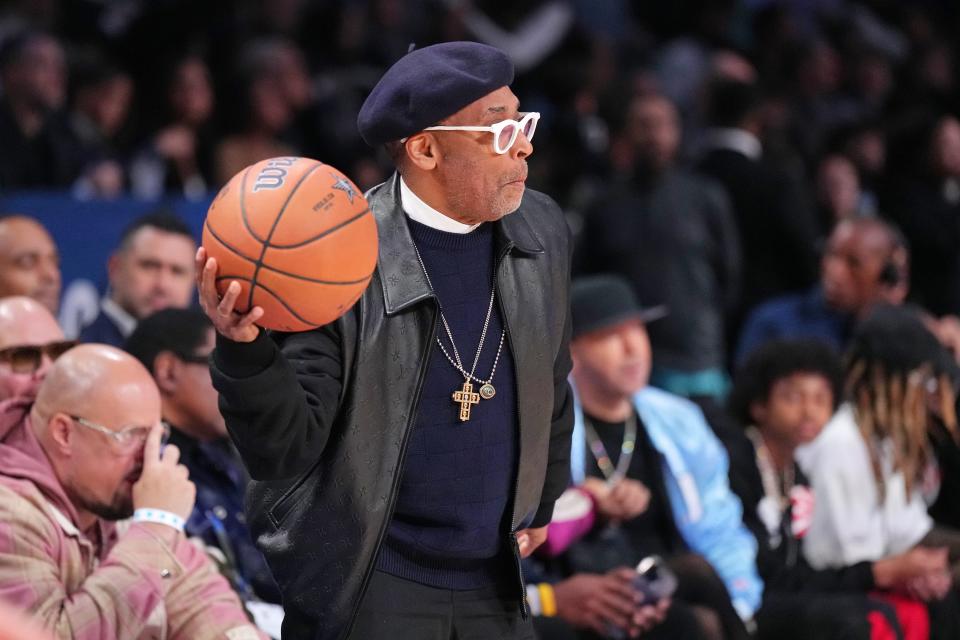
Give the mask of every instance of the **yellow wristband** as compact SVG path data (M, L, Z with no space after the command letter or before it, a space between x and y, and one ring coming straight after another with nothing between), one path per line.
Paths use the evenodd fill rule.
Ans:
M554 591L551 585L547 583L540 583L537 586L540 597L541 611L542 616L547 617L554 617L557 613L556 601Z

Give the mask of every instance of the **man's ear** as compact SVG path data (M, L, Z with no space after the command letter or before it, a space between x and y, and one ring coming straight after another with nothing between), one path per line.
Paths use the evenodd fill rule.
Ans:
M436 167L439 154L439 149L435 137L430 134L425 132L421 132L408 138L404 145L404 151L409 162L420 169L426 171L432 170Z
M152 373L156 383L162 395L171 395L175 393L178 387L182 368L182 362L172 353L168 351L162 351L155 357L152 369Z
M111 284L114 282L116 274L120 268L121 256L120 258L119 252L114 252L109 256L107 263L108 282Z
M50 419L47 425L47 429L49 441L62 457L71 457L74 443L76 425L73 422L70 417L63 413L55 413Z
M749 407L749 412L754 425L760 425L765 423L768 415L766 404L762 403L759 401L753 401Z

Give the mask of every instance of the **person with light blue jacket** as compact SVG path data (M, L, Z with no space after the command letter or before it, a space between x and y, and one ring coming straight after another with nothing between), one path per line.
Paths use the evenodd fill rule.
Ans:
M728 455L696 404L647 385L652 361L645 323L665 315L663 309L642 309L627 281L604 274L574 281L571 292L573 328L571 347L574 363L572 378L576 399L576 416L571 455L571 476L574 484L591 494L602 525L568 551L575 570L605 571L611 568L600 564L617 561L631 566L648 554L662 555L678 575L680 585L674 597L673 609L687 607L704 620L705 638L746 638L763 595L763 583L756 570L756 541L743 523L741 503L728 485Z

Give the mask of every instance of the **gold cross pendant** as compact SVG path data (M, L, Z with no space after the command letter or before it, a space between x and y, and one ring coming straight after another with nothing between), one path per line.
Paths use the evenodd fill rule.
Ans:
M459 417L462 422L467 422L470 418L472 405L480 403L480 395L474 391L471 382L467 379L461 389L454 392L452 396L454 402L460 404L460 412Z

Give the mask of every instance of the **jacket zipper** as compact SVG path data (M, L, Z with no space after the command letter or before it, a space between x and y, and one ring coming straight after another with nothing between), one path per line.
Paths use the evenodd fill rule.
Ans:
M519 545L516 537L517 519L517 512L516 499L519 492L519 466L521 458L522 439L519 432L519 414L518 417L518 432L517 471L510 502L511 506L511 524L509 534L520 594L522 620L528 620L529 605L526 590ZM511 357L515 356L512 352L513 344L506 313L502 304L503 296L497 290L498 306L508 339L508 346L511 350ZM509 244L501 250L497 259L496 270L498 271L504 259L513 246Z
M346 638L353 626L370 580L375 569L377 557L392 518L398 493L398 486L400 479L406 450L411 433L412 422L416 417L423 384L429 364L429 351L432 350L437 328L437 319L434 315L428 339L426 343L428 350L424 357L425 364L419 376L415 392L415 398L406 427L399 454L397 470L394 476L390 492L390 501L384 523L379 533L372 558L363 578L360 590L348 623L341 638Z

